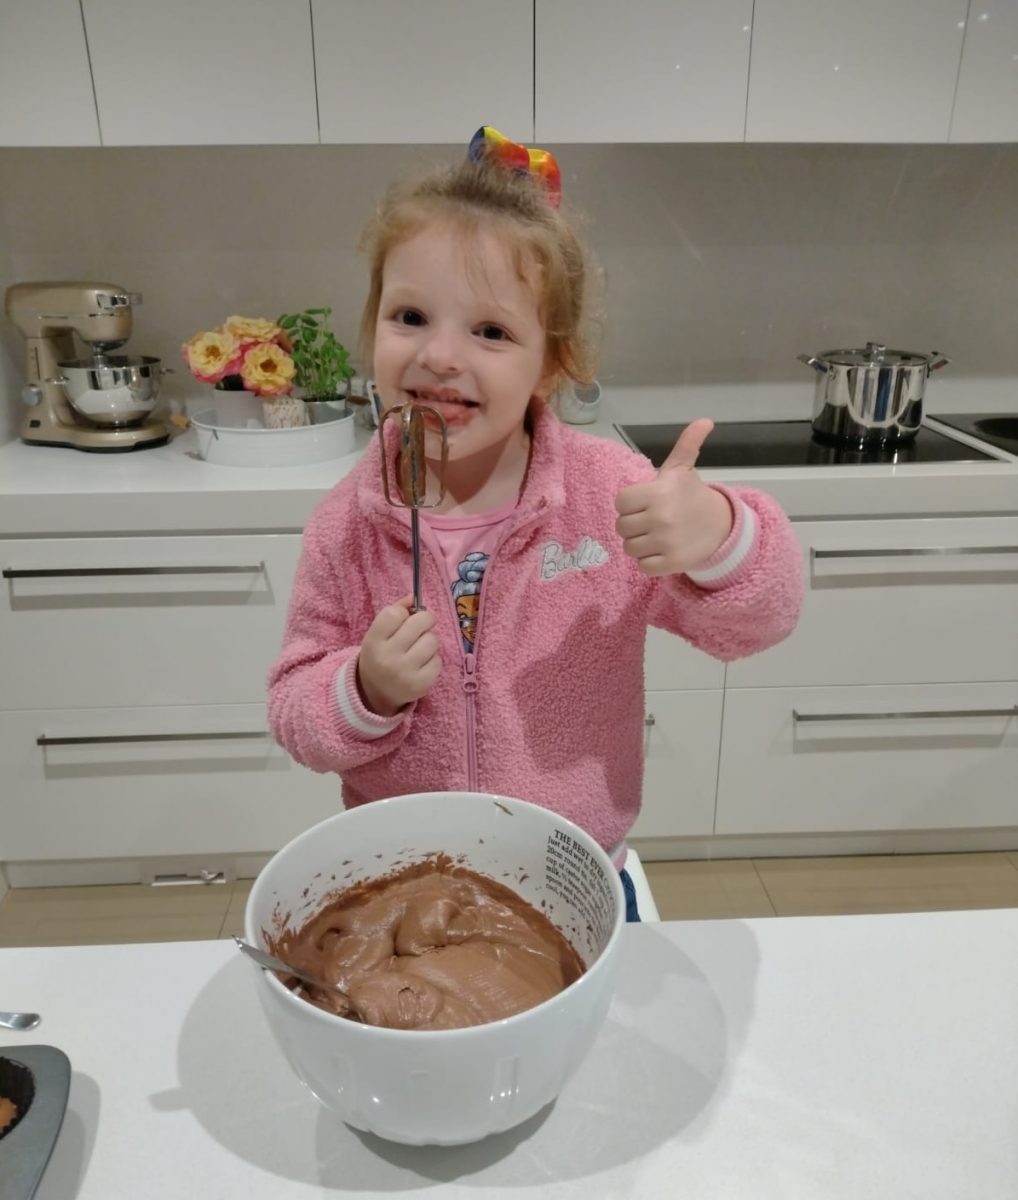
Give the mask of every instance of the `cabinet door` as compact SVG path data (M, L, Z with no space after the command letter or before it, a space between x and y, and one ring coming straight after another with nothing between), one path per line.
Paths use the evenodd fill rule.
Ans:
M947 142L969 0L763 0L755 0L746 140L761 142Z
M4 763L3 852L8 861L272 852L303 830L340 809L339 781L335 775L316 775L295 764L268 734L264 705L237 705L0 713L0 762Z
M535 135L537 142L718 142L743 141L753 0L631 0L623 5L614 0L537 0L535 12Z
M104 145L179 145L313 143L318 141L310 12L306 0L98 0L82 0Z
M322 143L451 143L465 147L477 126L491 124L513 140L531 141L533 129L533 0L414 0L312 0L319 117Z
M953 142L1018 142L1018 0L981 0L972 6L966 32L949 139Z
M1018 518L981 518L798 522L794 525L802 544L807 591L800 622L788 639L768 651L729 664L726 676L728 687L986 681L1018 679Z
M645 684L649 691L682 689L723 688L725 677L725 665L677 636L655 628L648 628L645 647Z
M78 0L35 0L31 3L5 3L0 11L0 146L78 146L99 144L99 134L88 54Z
M280 647L288 599L300 551L300 535L276 535L50 539L0 541L3 584L0 607L0 709L84 708L158 704L240 703L264 699L267 672Z
M726 693L715 831L719 834L763 834L1018 827L1018 683L891 687L750 689Z
M635 838L701 836L713 833L718 756L721 727L722 691L706 690L697 692L648 692L647 700L645 750L645 767L642 812L629 834Z

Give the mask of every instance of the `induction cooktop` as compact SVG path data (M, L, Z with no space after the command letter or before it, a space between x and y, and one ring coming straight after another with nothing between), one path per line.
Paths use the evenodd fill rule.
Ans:
M932 418L944 424L980 439L997 448L1018 456L1018 415L1009 415L998 413L975 413L973 414L929 414Z
M998 461L993 455L963 444L924 426L912 441L897 447L840 448L821 443L812 437L812 423L808 420L786 421L722 422L717 424L704 443L696 465L705 468L760 467ZM685 427L683 423L619 425L614 426L631 447L648 457L655 466L661 465Z

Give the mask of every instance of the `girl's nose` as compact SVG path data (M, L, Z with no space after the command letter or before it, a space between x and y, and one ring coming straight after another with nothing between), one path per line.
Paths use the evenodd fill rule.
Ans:
M462 369L462 343L456 332L436 326L432 326L420 347L418 357L419 363L434 374L445 376L459 373Z

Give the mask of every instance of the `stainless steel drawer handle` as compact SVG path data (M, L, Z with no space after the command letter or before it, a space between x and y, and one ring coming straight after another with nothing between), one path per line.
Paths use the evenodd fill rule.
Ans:
M271 736L267 730L252 730L246 731L195 732L191 733L162 733L56 737L43 734L36 737L36 744L40 746L56 746L179 742L226 740L245 740L266 739Z
M254 565L198 565L194 566L78 568L30 568L26 569L4 568L1 577L8 579L75 577L190 575L237 573L253 574L264 572L264 561Z
M945 718L968 718L1009 717L1018 715L1018 704L1009 707L978 709L929 710L886 712L805 713L792 709L793 720L798 723L833 722L863 720L881 720Z
M861 549L821 549L812 546L810 552L813 559L839 559L975 555L1018 555L1018 544L1008 546L960 546L877 548Z

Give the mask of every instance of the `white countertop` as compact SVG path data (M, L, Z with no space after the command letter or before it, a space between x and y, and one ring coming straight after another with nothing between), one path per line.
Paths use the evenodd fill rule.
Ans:
M0 536L198 531L290 531L302 529L316 502L352 468L371 434L358 427L356 452L340 459L304 467L247 468L212 465L199 459L192 431L179 436L164 447L116 455L96 455L63 448L30 446L16 440L0 447ZM793 518L926 514L1018 513L1018 459L1004 455L996 462L703 470L702 476L760 488L774 495ZM719 420L807 418L811 410L812 385L606 389L601 421L583 428L598 436L618 438L614 423L682 422L704 414ZM1018 411L1018 384L1014 381L944 385L938 382L936 411Z
M1015 1134L1018 1123L1018 910L668 923L627 928L619 988L600 1038L555 1105L515 1130L473 1146L448 1149L401 1147L350 1131L303 1090L269 1037L247 963L228 942L0 950L5 1007L41 1010L44 1023L29 1034L0 1033L0 1053L16 1053L18 1044L54 1044L69 1056L73 1071L69 1110L37 1200L175 1200L182 1196L279 1200L288 1197L510 1197L735 1200L997 1200L1017 1194Z

